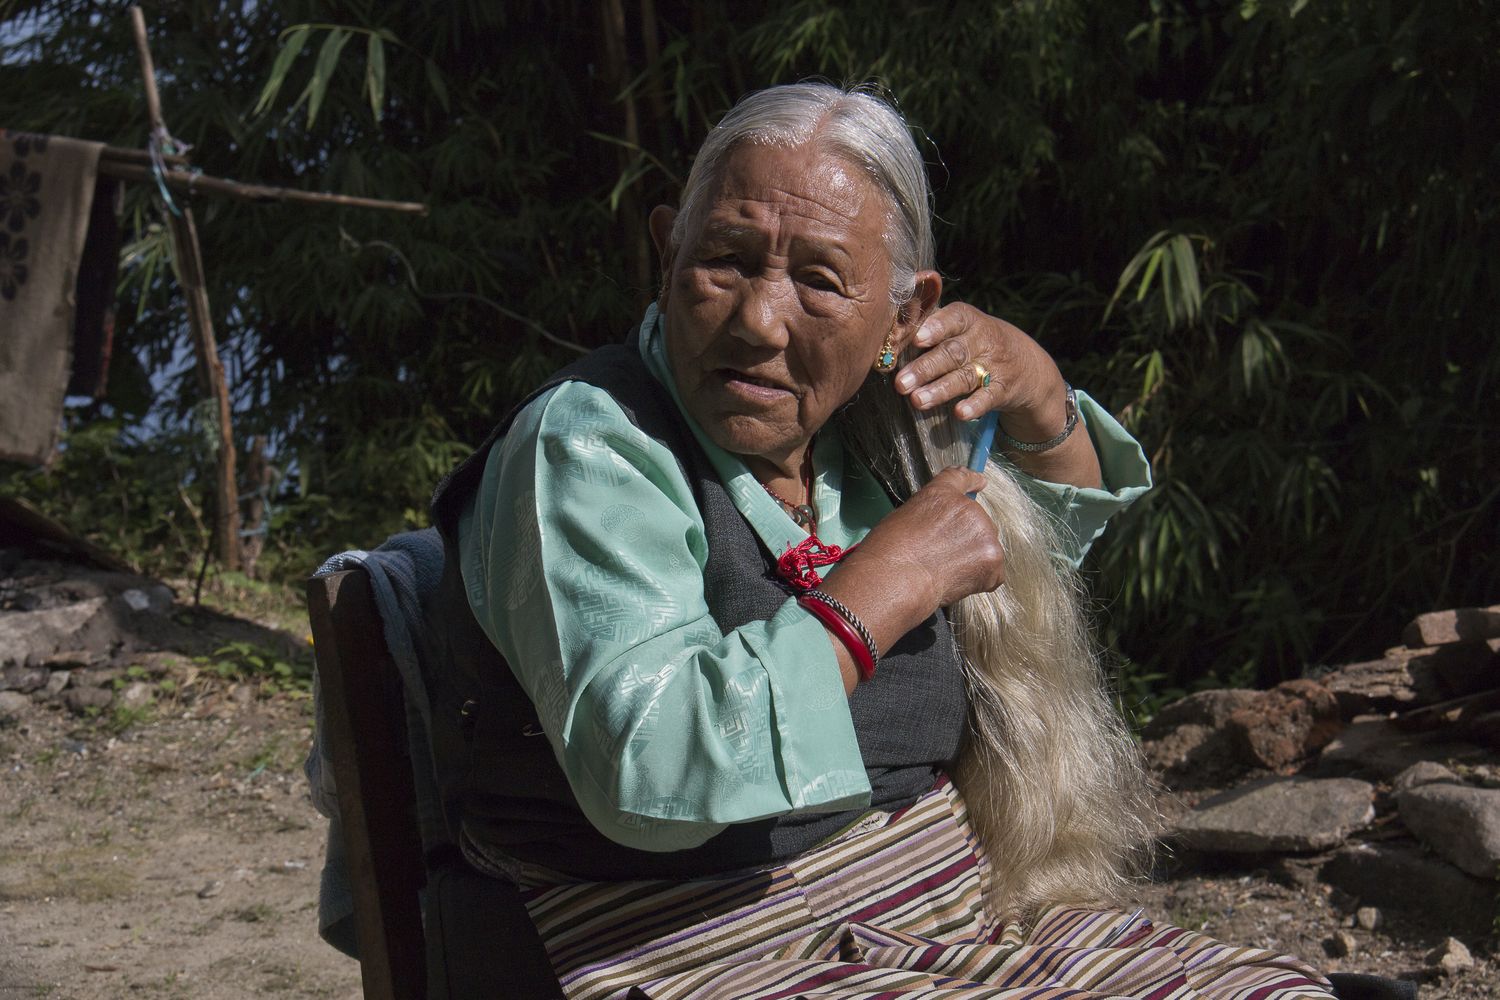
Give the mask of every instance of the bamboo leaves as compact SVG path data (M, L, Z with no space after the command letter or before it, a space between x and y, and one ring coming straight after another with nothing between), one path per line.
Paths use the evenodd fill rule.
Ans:
M1171 328L1196 324L1204 301L1197 258L1193 246L1194 236L1160 231L1153 235L1131 259L1121 273L1115 291L1108 304L1102 322L1107 322L1116 304L1134 283L1135 287L1134 302L1141 303L1154 292ZM1206 244L1206 240L1200 236L1198 240Z
M385 58L384 43L380 34L371 32L368 36L367 45L365 79L365 91L369 98L373 118L379 123L384 98L385 86Z
M367 40L361 91L368 101L374 121L380 122L386 91L385 41L398 42L388 30L325 24L297 24L282 32L282 44L251 114L258 116L273 106L295 64L316 32L323 32L324 36L309 79L288 113L288 120L304 103L307 108L307 127L313 126L328 95L344 49L356 34L364 34ZM434 75L435 68L428 60L429 79Z
M312 125L327 93L329 83L337 66L340 54L351 36L348 30L339 28L329 30L317 58L313 74L302 94L298 99L299 104L306 100L308 108L308 127Z
M288 73L293 63L301 53L312 30L311 25L298 25L284 33L284 41L273 65L270 74L252 111L252 115L258 115L269 109L282 88Z

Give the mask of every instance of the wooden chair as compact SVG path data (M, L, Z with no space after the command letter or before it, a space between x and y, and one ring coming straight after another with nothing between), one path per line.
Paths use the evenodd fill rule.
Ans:
M427 997L427 973L420 893L426 881L422 845L414 811L415 787L408 755L400 675L386 648L368 574L358 568L310 579L306 587L324 714L325 738L330 746L355 910L355 925L364 995L372 1000L404 1000Z
M310 579L307 585L307 601L318 665L325 740L332 758L354 904L354 923L364 994L369 1000L411 1000L500 996L545 1000L562 996L553 971L515 886L472 869L450 844L425 850L416 814L416 789L408 747L401 675L385 644L383 627L368 574L362 567Z

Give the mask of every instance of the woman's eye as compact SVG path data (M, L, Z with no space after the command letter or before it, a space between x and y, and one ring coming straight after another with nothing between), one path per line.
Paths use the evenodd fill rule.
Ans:
M801 277L802 284L814 290L823 291L840 291L840 284L830 275L822 271L805 272Z

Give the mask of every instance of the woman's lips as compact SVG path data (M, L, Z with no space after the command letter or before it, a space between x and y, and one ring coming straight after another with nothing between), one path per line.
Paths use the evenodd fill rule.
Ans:
M727 391L734 395L751 401L776 402L794 394L791 389L787 388L777 381L732 369L719 369L715 373Z

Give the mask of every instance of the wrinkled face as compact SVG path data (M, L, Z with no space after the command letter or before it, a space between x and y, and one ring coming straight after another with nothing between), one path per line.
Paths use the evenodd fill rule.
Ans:
M718 445L745 458L753 470L767 461L782 468L799 459L811 436L860 388L898 314L889 296L891 273L884 238L888 201L858 168L806 144L791 149L747 144L728 155L717 185L670 260L660 304L670 365L686 408Z

